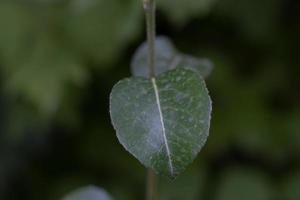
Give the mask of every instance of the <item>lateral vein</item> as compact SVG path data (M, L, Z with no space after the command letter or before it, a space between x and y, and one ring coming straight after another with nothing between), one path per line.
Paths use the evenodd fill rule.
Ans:
M155 93L156 101L157 104L160 117L160 123L161 121L163 135L164 141L166 148L168 158L169 166L172 176L174 172L174 171L172 162L170 150L167 139L166 134L164 121L162 112L160 103L160 99L158 91L158 86L157 88L156 80L155 78L151 78L151 79Z

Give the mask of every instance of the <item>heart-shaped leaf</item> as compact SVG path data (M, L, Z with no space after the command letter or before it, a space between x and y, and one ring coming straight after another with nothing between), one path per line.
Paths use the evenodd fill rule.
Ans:
M70 193L70 194L63 198L63 200L111 200L111 198L107 192L100 188L93 186L88 186L76 190Z
M193 70L201 76L205 78L211 73L213 66L211 62L207 59L201 59L197 58L178 52L170 40L165 37L161 36L156 38L156 43L155 50L156 54L155 67L155 72L157 76L162 73L179 67L181 68L185 68ZM148 46L146 42L138 48L133 58L131 65L131 69L133 76L149 77L149 69L147 64L148 50Z
M211 101L203 79L194 72L189 70L179 68L174 70L164 73L155 78L150 79L139 77L128 78L121 81L115 85L111 93L110 100L110 112L113 125L117 133L117 136L121 144L142 163L147 167L154 169L157 173L165 175L171 178L175 178L179 174L192 162L205 143L208 136L210 122L211 106Z

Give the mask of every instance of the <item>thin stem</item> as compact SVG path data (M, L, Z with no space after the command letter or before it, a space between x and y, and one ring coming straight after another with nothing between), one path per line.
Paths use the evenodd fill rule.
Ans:
M148 52L148 57L149 77L151 78L155 76L155 43L156 27L155 17L156 7L155 0L143 0L144 8L146 19L147 34ZM147 174L146 196L146 200L155 200L156 188L156 176L154 171L150 169L148 169Z
M154 171L150 169L148 169L147 174L147 187L146 200L155 200L156 198L155 196L156 192L156 175Z
M156 7L155 0L143 0L144 4L144 8L146 17L147 35L148 45L148 59L149 75L150 77L154 77L155 75L155 40L156 30L155 32L156 26L155 17Z

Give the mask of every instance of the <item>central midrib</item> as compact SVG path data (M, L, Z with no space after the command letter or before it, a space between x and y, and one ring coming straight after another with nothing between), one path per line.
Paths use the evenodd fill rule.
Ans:
M159 115L162 128L162 132L167 154L169 166L171 174L173 175L174 171L172 162L170 150L167 139L166 134L164 121L162 112L160 102L160 98L157 85L156 83L156 79L155 78L151 78L152 83L154 90L156 99L156 103L158 107Z

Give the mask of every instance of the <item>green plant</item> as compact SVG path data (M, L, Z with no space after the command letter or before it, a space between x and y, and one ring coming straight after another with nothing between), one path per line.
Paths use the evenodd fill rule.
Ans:
M111 120L120 142L125 148L129 152L148 168L147 189L146 200L155 200L156 174L164 175L174 180L193 161L204 145L207 139L209 132L212 104L203 78L209 75L213 66L207 59L198 59L188 55L183 54L176 50L170 40L165 37L158 37L156 40L155 25L155 11L156 9L155 0L143 0L143 4L146 18L147 32L147 42L140 46L134 56L131 65L131 69L133 77L124 79L118 82L113 88L110 95L110 110Z
M132 71L133 77L122 80L116 84L112 90L110 97L110 111L112 123L117 133L118 138L121 144L144 165L149 168L148 177L148 191L147 199L153 199L155 183L155 175L152 169L159 174L165 175L173 179L183 171L194 159L205 143L208 136L211 112L211 100L208 94L205 83L202 77L209 75L210 65L197 60L188 56L177 54L175 50L167 39L160 38L155 41L155 9L156 5L154 0L143 0L146 18L148 43L139 48L132 63Z

